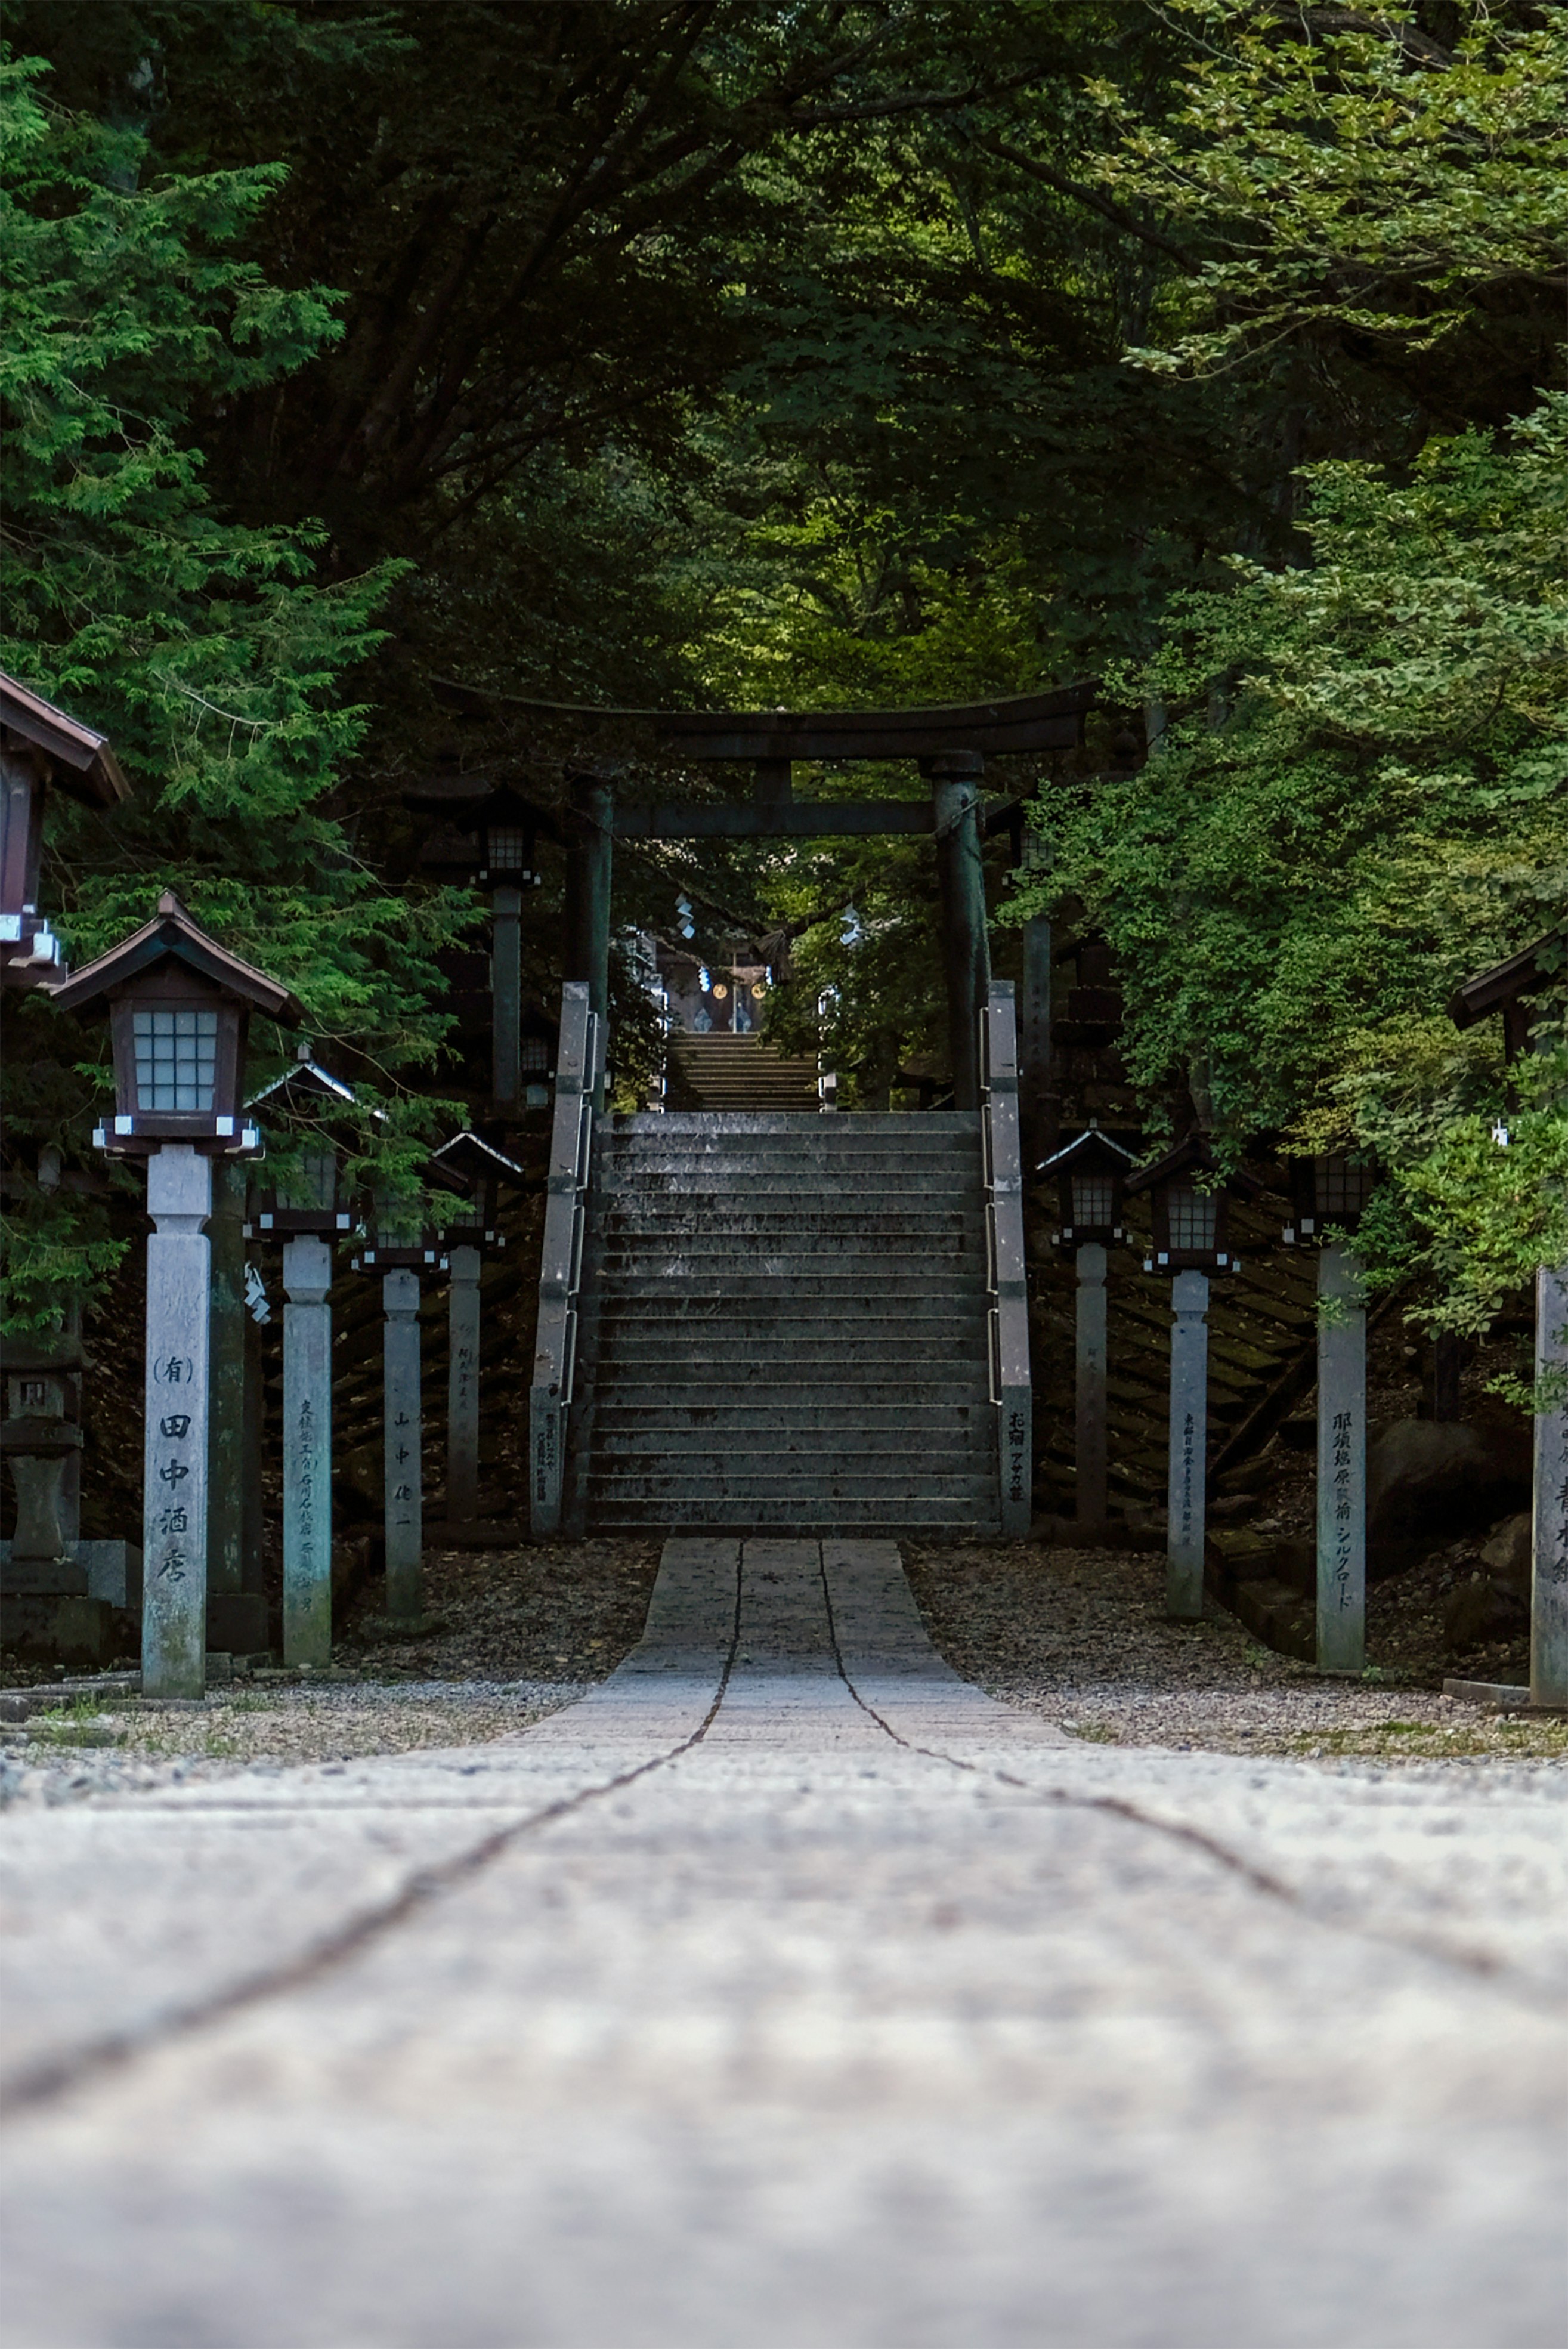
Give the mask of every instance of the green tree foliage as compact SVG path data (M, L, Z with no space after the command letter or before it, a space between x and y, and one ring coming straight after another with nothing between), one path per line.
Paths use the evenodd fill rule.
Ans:
M108 819L56 802L47 863L50 908L78 965L146 916L170 885L230 945L292 985L305 1003L315 1036L341 1042L375 1091L396 1094L400 1071L431 1061L445 1021L434 1006L434 952L467 917L456 896L390 895L357 857L332 803L341 767L361 740L367 713L344 685L379 640L375 616L397 576L394 565L325 585L315 576L320 529L234 522L212 500L191 417L288 376L335 333L331 300L315 289L284 292L234 250L279 185L275 166L165 177L141 185L146 144L139 133L56 111L41 95L41 63L10 58L0 70L0 280L5 286L5 331L0 349L0 665L108 731L137 786L134 801ZM74 1022L67 1039L39 999L7 1003L7 1127L11 1143L82 1144L96 1090L67 1069L88 1050ZM8 1177L15 1221L7 1259L15 1311L36 1319L74 1260L88 1286L105 1267L102 1233L82 1224L75 1259L71 1197L37 1194L18 1159Z

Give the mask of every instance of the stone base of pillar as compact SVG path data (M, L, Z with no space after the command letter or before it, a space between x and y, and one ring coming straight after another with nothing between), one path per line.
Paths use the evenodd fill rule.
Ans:
M238 1655L252 1655L268 1651L271 1646L268 1603L264 1594L245 1592L209 1593L206 1616L206 1649Z
M0 1594L0 1644L24 1661L98 1669L111 1661L116 1651L115 1609L107 1601L78 1594L23 1593Z

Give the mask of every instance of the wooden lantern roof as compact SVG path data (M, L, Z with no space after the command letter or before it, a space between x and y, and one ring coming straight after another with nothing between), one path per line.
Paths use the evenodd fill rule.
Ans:
M470 1130L463 1130L431 1154L430 1171L442 1185L472 1194L490 1182L521 1187L528 1180L523 1168Z
M247 1104L248 1109L293 1121L320 1123L335 1115L342 1115L356 1105L356 1097L352 1089L312 1060L307 1044L300 1046L295 1065L254 1095Z
M1218 1171L1211 1145L1203 1136L1194 1133L1187 1136L1161 1157L1128 1178L1124 1190L1130 1195L1152 1190L1189 1175L1213 1174ZM1256 1197L1264 1187L1256 1178L1239 1169L1223 1178L1222 1187L1233 1197L1248 1198Z
M63 711L7 674L0 670L0 728L11 740L45 756L50 763L50 781L56 788L90 806L106 808L129 798L132 789L108 744L108 738Z
M1072 1173L1108 1172L1121 1179L1135 1163L1135 1154L1096 1126L1091 1127L1036 1166L1036 1173L1060 1176Z
M181 964L256 1012L285 1025L297 1027L305 1016L303 1006L289 989L224 948L192 920L172 891L160 895L156 915L139 929L51 991L51 999L63 1009L77 1012L168 961Z
M1505 1020L1505 1050L1511 1061L1528 1043L1529 1020L1523 1000L1542 992L1568 969L1568 936L1560 926L1501 962L1462 982L1449 999L1448 1008L1451 1019L1461 1030L1499 1011Z

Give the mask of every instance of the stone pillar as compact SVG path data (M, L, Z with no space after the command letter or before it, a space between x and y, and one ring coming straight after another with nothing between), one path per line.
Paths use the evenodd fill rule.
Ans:
M949 1012L949 1042L955 1110L973 1112L980 1109L979 1020L987 1000L990 966L984 874L978 823L979 787L985 762L977 752L940 753L926 763L933 783L934 836L941 908L943 957Z
M607 1034L613 864L614 800L610 769L600 768L577 773L571 778L567 835L565 907L564 979L586 982L589 988L589 1009L599 1018L601 1037ZM604 1106L602 1079L593 1088L593 1107L601 1112Z
M516 1111L521 1100L521 890L513 885L497 885L492 892L492 1095L497 1110Z
M284 1316L283 1653L285 1665L328 1666L332 1657L332 1507L331 1486L332 1327L329 1296L332 1273L332 1248L323 1237L300 1237L287 1240L283 1250L283 1278L287 1299Z
M1568 1705L1568 1402L1560 1402L1535 1418L1530 1699L1538 1704ZM1568 1377L1568 1266L1540 1268L1537 1273L1535 1377Z
M1316 1661L1320 1672L1358 1675L1365 1667L1367 1361L1365 1288L1360 1264L1352 1249L1335 1244L1319 1250L1318 1297L1330 1312L1318 1321L1316 1533Z
M449 1250L447 1526L473 1523L479 1513L480 1288L481 1257L478 1247L458 1246Z
M156 1226L147 1242L142 1692L148 1695L200 1698L205 1692L210 1371L210 1252L205 1228L212 1206L212 1164L188 1143L163 1143L148 1161L148 1210Z
M1023 926L1023 973L1020 998L1020 1106L1025 1143L1031 1160L1055 1147L1050 1099L1051 1065L1052 923L1047 916L1036 916Z
M1076 1364L1076 1519L1079 1531L1103 1537L1108 1514L1107 1336L1107 1248L1100 1243L1086 1243L1077 1248Z
M1201 1271L1186 1270L1173 1277L1170 1407L1170 1446L1168 1498L1168 1613L1171 1618L1197 1619L1202 1613L1206 1465L1208 1276Z
M422 1444L419 1275L412 1269L395 1269L384 1275L384 1396L385 1538L387 1615L407 1619L420 1615L422 1604Z
M249 1170L243 1163L217 1161L212 1164L213 1206L208 1227L211 1254L211 1417L209 1436L207 1650L250 1655L268 1648L268 1612L264 1594L246 1571L247 1451L246 1274L243 1219Z

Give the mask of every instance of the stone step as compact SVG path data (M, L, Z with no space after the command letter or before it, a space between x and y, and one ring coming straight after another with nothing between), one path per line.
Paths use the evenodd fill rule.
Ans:
M875 1363L892 1371L903 1361L975 1363L986 1359L986 1332L967 1320L954 1326L933 1320L914 1328L900 1320L881 1332L872 1325L851 1333L826 1335L808 1319L795 1330L719 1322L688 1326L636 1319L607 1325L601 1338L601 1361L611 1369L643 1362L668 1370L695 1368L703 1361L724 1367L738 1360L752 1364L760 1376L804 1375L809 1371L832 1371L845 1363Z
M660 1195L651 1198L627 1195L593 1200L590 1212L595 1229L630 1246L674 1235L717 1245L727 1239L779 1238L810 1250L824 1238L843 1245L861 1240L876 1247L884 1240L909 1240L923 1247L938 1239L963 1240L984 1235L984 1224L977 1208L928 1205L919 1198L871 1206L850 1200L828 1206L817 1194L815 1210L809 1215L789 1213L764 1197L755 1203L727 1202L721 1207L705 1200Z
M671 1500L660 1506L643 1499L590 1497L587 1514L588 1529L594 1532L645 1529L745 1532L777 1527L800 1533L872 1528L889 1538L922 1539L959 1534L980 1539L999 1530L994 1495L930 1499L912 1507L894 1499L820 1502L809 1494L780 1499L753 1499L744 1496Z
M593 1410L594 1442L603 1434L636 1433L645 1429L667 1442L682 1436L710 1443L716 1428L738 1443L757 1443L827 1431L837 1436L849 1422L867 1437L905 1433L912 1447L935 1436L969 1436L977 1432L986 1443L994 1439L995 1413L988 1399L973 1403L953 1402L944 1385L941 1402L903 1399L894 1402L856 1401L852 1414L823 1401L778 1403L726 1400L692 1402L658 1388L642 1402L604 1398ZM792 1392L803 1395L816 1391L798 1387Z
M601 1308L622 1321L644 1312L657 1319L684 1315L705 1319L722 1319L732 1313L750 1326L765 1327L826 1308L831 1318L858 1321L869 1312L894 1325L907 1318L927 1320L934 1314L955 1320L985 1313L987 1292L978 1270L923 1278L911 1270L885 1273L872 1284L861 1274L838 1278L820 1273L785 1278L757 1268L698 1279L687 1274L671 1274L645 1267L601 1279Z
M799 1496L820 1506L825 1502L894 1500L905 1505L913 1500L968 1497L973 1506L985 1502L988 1479L979 1473L943 1475L923 1472L915 1463L892 1464L883 1471L855 1469L824 1477L804 1463L797 1470L752 1474L743 1467L706 1482L701 1477L643 1468L594 1466L590 1487L595 1501L638 1499L648 1501L748 1498L772 1500Z
M657 1465L694 1477L728 1479L797 1471L822 1475L872 1471L891 1473L901 1465L916 1473L974 1474L995 1457L995 1429L983 1440L978 1428L924 1434L916 1448L890 1429L880 1444L854 1427L795 1431L796 1441L782 1440L777 1430L766 1444L716 1444L714 1431L603 1431L595 1426L587 1454L595 1473L635 1465L651 1470Z
M596 1411L641 1413L651 1408L676 1408L694 1412L830 1410L838 1424L845 1414L887 1410L994 1411L986 1375L971 1371L926 1377L880 1377L859 1371L852 1379L836 1378L826 1388L820 1381L780 1378L771 1367L762 1368L756 1381L738 1378L724 1365L711 1378L683 1373L676 1381L655 1372L634 1376L626 1368L613 1373L607 1365L600 1370L595 1391ZM769 1401L740 1402L737 1388L761 1383Z
M728 1290L737 1279L768 1283L776 1293L780 1283L827 1281L840 1288L856 1284L862 1292L907 1278L934 1280L985 1292L985 1252L977 1246L918 1250L889 1248L880 1254L856 1250L785 1253L765 1245L722 1249L665 1244L640 1249L605 1249L595 1257L595 1273L608 1285L633 1279L687 1282L693 1290L717 1285Z
M595 1133L608 1141L663 1133L721 1141L740 1133L807 1133L824 1131L853 1139L866 1133L895 1138L937 1133L962 1134L977 1140L982 1123L978 1112L872 1112L718 1114L700 1112L636 1112L598 1121Z

